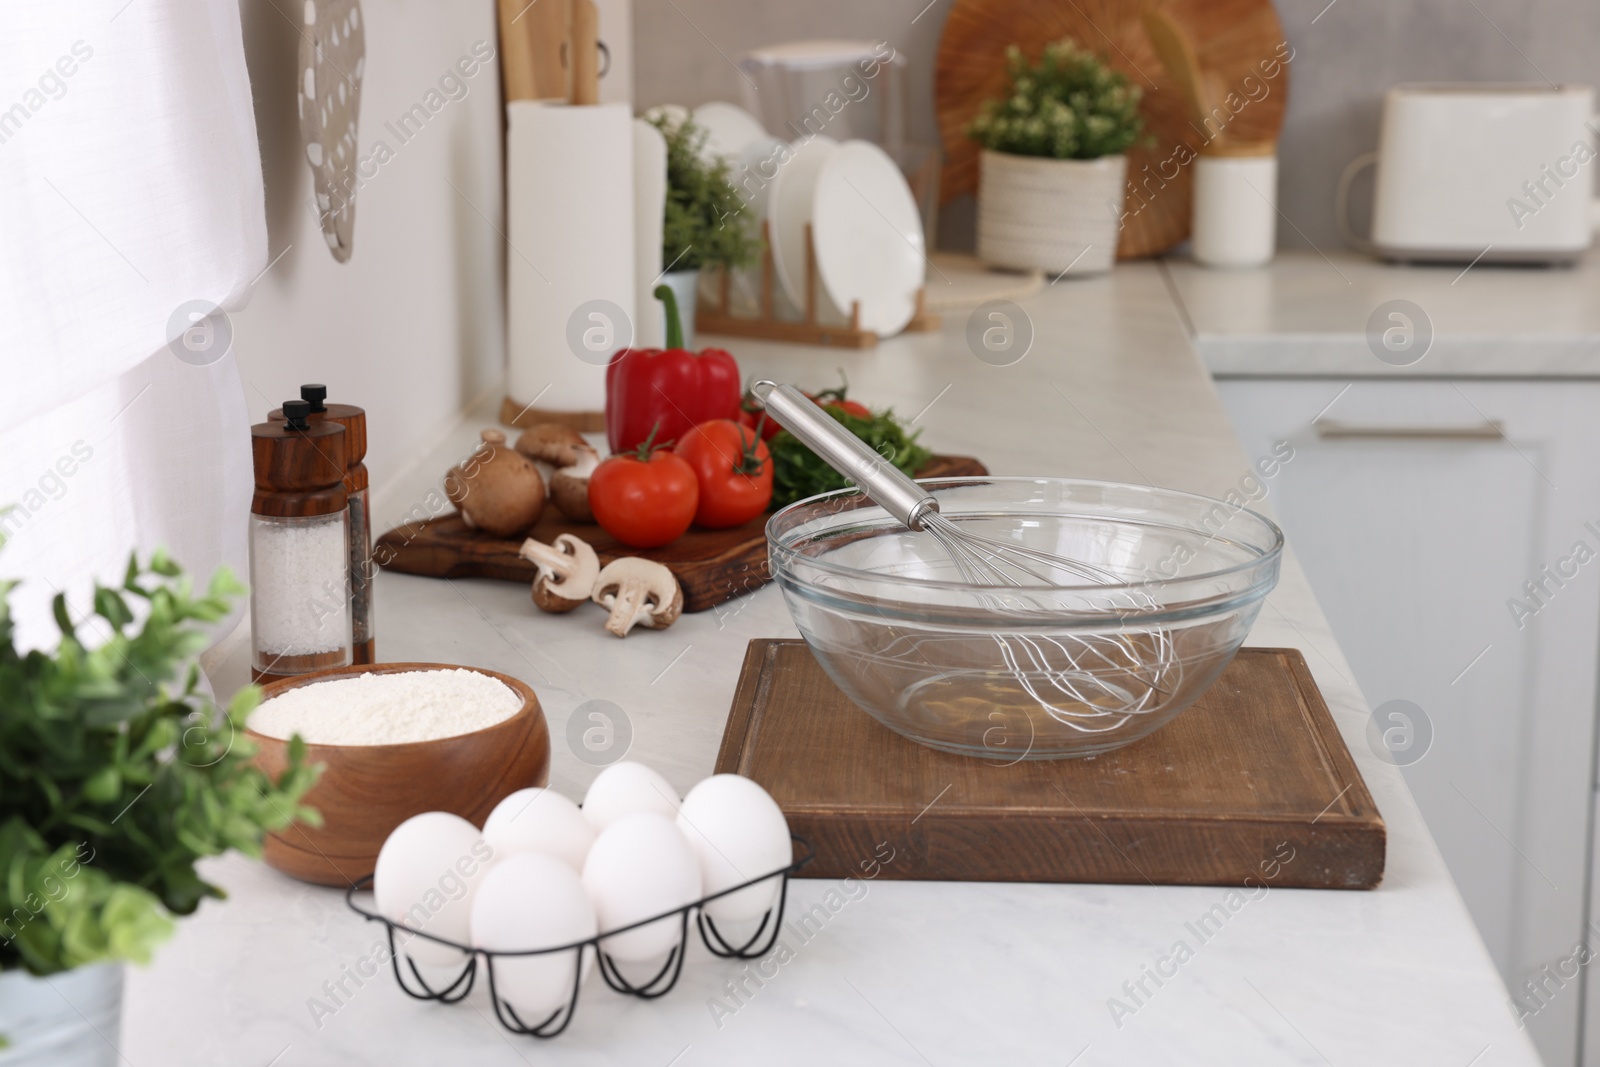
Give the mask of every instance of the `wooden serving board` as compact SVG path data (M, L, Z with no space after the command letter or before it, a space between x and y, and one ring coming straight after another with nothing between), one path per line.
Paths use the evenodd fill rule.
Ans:
M891 732L847 699L800 640L751 640L715 769L745 775L768 789L785 813L792 832L809 840L817 855L804 877L884 876L899 879L1127 883L1367 889L1381 881L1385 861L1385 827L1300 653L1294 649L1244 648L1201 700L1148 738L1098 757L1004 764L934 751Z
M767 565L764 515L743 526L722 530L692 529L671 544L654 549L633 549L618 542L597 525L572 523L551 505L528 535L547 543L567 532L593 545L603 565L621 556L634 555L662 562L674 572L683 590L685 612L702 612L766 584L771 578ZM489 577L531 584L536 567L517 553L525 538L502 539L489 536L468 527L457 512L440 517L401 525L377 538L373 556L383 568L411 574L440 578ZM934 455L917 473L920 478L982 476L989 472L981 462L971 457Z

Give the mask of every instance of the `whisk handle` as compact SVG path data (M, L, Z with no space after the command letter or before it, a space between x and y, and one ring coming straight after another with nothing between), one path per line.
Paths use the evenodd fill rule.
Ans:
M752 385L752 391L765 407L768 415L810 448L831 467L856 485L870 498L910 529L919 529L923 515L939 511L936 499L892 463L846 429L821 407L793 386L761 379Z

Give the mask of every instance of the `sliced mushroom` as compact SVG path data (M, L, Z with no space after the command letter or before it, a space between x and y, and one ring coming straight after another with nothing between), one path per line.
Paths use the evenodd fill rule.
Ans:
M556 470L578 463L580 449L592 449L579 432L567 426L555 423L542 423L529 428L520 435L515 444L516 451L533 460L548 488Z
M447 473L444 483L447 496L457 508L468 526L496 537L511 537L532 527L539 520L546 498L546 489L531 460L506 447L506 435L496 428L481 430L481 443L470 456Z
M625 637L636 624L662 630L671 625L681 614L683 603L682 592L677 579L665 565L630 555L616 560L600 570L591 599L611 611L605 629L618 637Z
M590 447L586 446L578 451L578 458L575 462L556 471L549 485L552 498L557 508L570 520L581 523L591 523L595 522L588 498L589 479L601 461L598 452Z
M568 534L558 535L553 544L545 544L529 537L518 551L522 557L535 563L538 570L532 585L532 599L537 606L546 612L561 613L570 611L589 599L600 571L599 560L593 548L583 540Z

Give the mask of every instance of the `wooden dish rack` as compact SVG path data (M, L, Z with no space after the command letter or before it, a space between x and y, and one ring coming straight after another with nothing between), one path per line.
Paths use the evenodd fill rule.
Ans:
M774 308L775 270L768 223L763 220L761 232L762 257L758 316L752 317L736 316L731 309L731 272L719 267L718 294L716 305L699 304L696 314L696 332L805 344L811 344L863 349L876 346L880 338L877 332L860 326L860 302L853 300L848 321L844 326L818 322L818 279L812 229L809 223L804 228L805 270L805 293L802 318L799 322L777 319ZM939 316L925 309L925 286L917 289L915 312L905 332L927 332L939 329Z

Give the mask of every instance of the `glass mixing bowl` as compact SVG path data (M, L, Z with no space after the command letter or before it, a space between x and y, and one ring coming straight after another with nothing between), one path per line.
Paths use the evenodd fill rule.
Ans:
M853 701L890 729L935 749L1007 762L1095 755L1146 737L1193 703L1230 663L1278 576L1284 536L1272 521L1237 504L1153 487L1070 479L1020 478L954 478L923 481L957 529L1088 563L1119 582L1094 584L1064 572L1050 576L1061 583L1020 587L966 582L945 550L927 533L910 531L854 489L804 499L777 512L766 526L771 569L800 632L827 673Z

